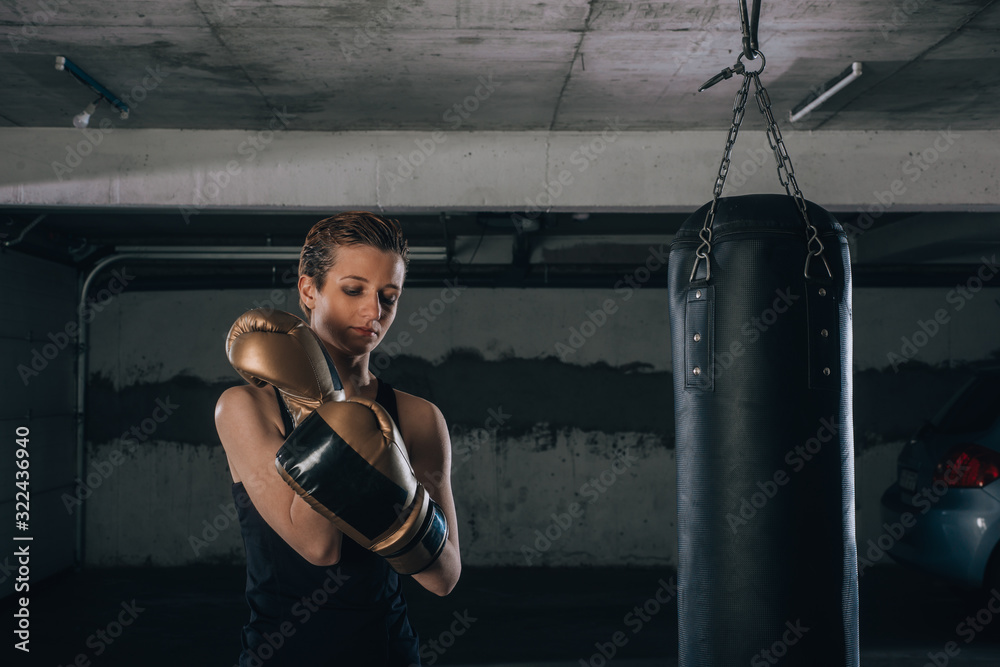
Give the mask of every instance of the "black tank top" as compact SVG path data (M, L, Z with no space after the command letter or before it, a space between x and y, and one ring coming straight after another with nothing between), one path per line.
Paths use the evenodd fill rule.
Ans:
M344 536L339 564L328 567L314 566L292 549L266 522L253 505L242 483L234 483L232 489L246 551L247 569L246 598L251 610L250 619L243 629L239 667L304 667L308 666L351 667L410 667L420 665L417 635L410 626L398 574L388 566L385 560ZM378 380L377 402L399 423L395 395L389 383ZM285 436L292 430L291 418L279 396Z

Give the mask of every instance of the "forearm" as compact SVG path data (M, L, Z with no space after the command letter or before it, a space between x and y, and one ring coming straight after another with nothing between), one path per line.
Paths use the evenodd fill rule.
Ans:
M355 398L347 401L322 404L290 434L278 451L275 459L281 476L310 509L337 526L349 539L387 559L393 569L402 574L417 572L427 567L447 542L447 523L440 507L432 501L414 476L404 450L398 444L400 437L393 421L381 406L370 400Z
M457 583L461 574L461 559L459 550L455 543L449 540L436 561L425 570L412 576L414 580L427 590L440 596L448 595Z
M289 511L291 527L296 543L291 546L313 564L332 565L339 561L343 534L337 526L316 511L303 499L293 494Z

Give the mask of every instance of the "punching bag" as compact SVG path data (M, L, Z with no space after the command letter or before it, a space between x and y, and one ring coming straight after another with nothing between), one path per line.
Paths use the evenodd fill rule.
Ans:
M857 566L854 501L852 396L851 276L848 246L844 231L829 211L800 199L809 214L805 218L795 198L785 195L748 195L717 198L709 234L704 233L711 202L692 215L682 226L671 245L668 263L676 434L679 551L678 580L680 667L719 667L767 665L819 667L859 666Z

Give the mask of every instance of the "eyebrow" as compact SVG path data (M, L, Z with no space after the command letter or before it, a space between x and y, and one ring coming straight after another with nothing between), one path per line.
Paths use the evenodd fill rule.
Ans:
M363 277L355 275L349 275L341 278L341 281L349 279L354 279L362 282L369 283L370 281ZM390 287L398 290L402 289L394 283L388 283L385 287Z

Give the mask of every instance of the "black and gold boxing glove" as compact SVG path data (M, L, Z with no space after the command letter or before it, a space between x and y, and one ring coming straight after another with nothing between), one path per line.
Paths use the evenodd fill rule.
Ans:
M276 462L279 474L310 505L340 528L342 532L364 547L384 557L392 568L401 574L416 574L430 566L442 552L448 536L448 525L443 512L415 477L395 423L381 405L367 399L355 398L342 402L323 403L292 432L277 453Z

